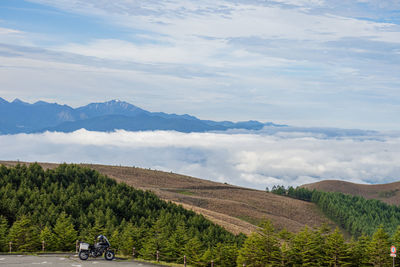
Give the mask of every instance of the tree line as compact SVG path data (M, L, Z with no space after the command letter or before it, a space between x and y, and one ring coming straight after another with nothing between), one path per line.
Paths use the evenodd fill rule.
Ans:
M364 234L371 236L381 224L389 234L393 234L400 223L400 207L387 204L379 200L373 199L366 199L360 196L354 196L336 192L326 192L298 187L297 188L280 186L274 186L271 191L273 193L315 203L325 214L353 236L358 237Z
M269 221L262 223L260 233L254 233L247 238L243 246L239 251L237 261L237 266L266 266L346 266L353 267L380 266L378 267L392 266L392 259L390 256L390 248L392 244L399 248L400 242L400 227L398 227L394 234L390 237L381 224L372 236L362 235L357 239L346 240L341 232L337 227L333 232L329 227L325 226L315 229L305 227L303 230L296 234L283 230L279 232L275 231L271 223Z

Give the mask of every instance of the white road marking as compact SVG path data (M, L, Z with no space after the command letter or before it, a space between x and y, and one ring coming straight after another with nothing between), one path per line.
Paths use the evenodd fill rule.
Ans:
M73 264L71 266L77 267L81 267L81 265L77 265Z
M5 260L5 258L0 258L0 261Z
M59 258L59 260L65 260L65 258Z

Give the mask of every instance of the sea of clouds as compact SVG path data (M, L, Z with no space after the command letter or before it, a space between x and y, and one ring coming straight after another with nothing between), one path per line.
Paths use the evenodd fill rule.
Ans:
M47 132L39 134L0 135L0 159L5 160L35 161L42 162L93 163L142 167L179 173L220 182L261 189L275 185L295 186L327 179L337 179L360 183L385 183L400 180L400 134L357 131L348 131L337 129L297 128L275 128L271 127L260 131L219 132L213 133L184 133L169 131L131 132L120 130L113 132L93 132L81 129L72 133Z

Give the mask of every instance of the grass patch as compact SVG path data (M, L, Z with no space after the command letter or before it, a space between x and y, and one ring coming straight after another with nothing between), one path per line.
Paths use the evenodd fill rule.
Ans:
M245 221L254 225L258 226L262 221L261 219L254 218L249 216L243 215L239 216L237 216L235 217L241 220Z
M185 195L195 195L195 193L191 191L185 190L174 190L174 192Z
M379 192L378 196L382 198L389 198L395 196L396 194L399 190L400 189L393 189L395 190L383 191Z

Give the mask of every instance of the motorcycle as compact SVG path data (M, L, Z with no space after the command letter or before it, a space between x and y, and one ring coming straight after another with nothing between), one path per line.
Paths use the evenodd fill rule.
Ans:
M115 256L115 252L109 248L111 247L111 246L108 240L105 236L101 235L100 234L97 238L98 242L93 245L91 245L87 243L80 243L79 250L79 258L82 260L87 260L90 256L95 258L100 256L104 254L105 259L108 260L113 260Z

